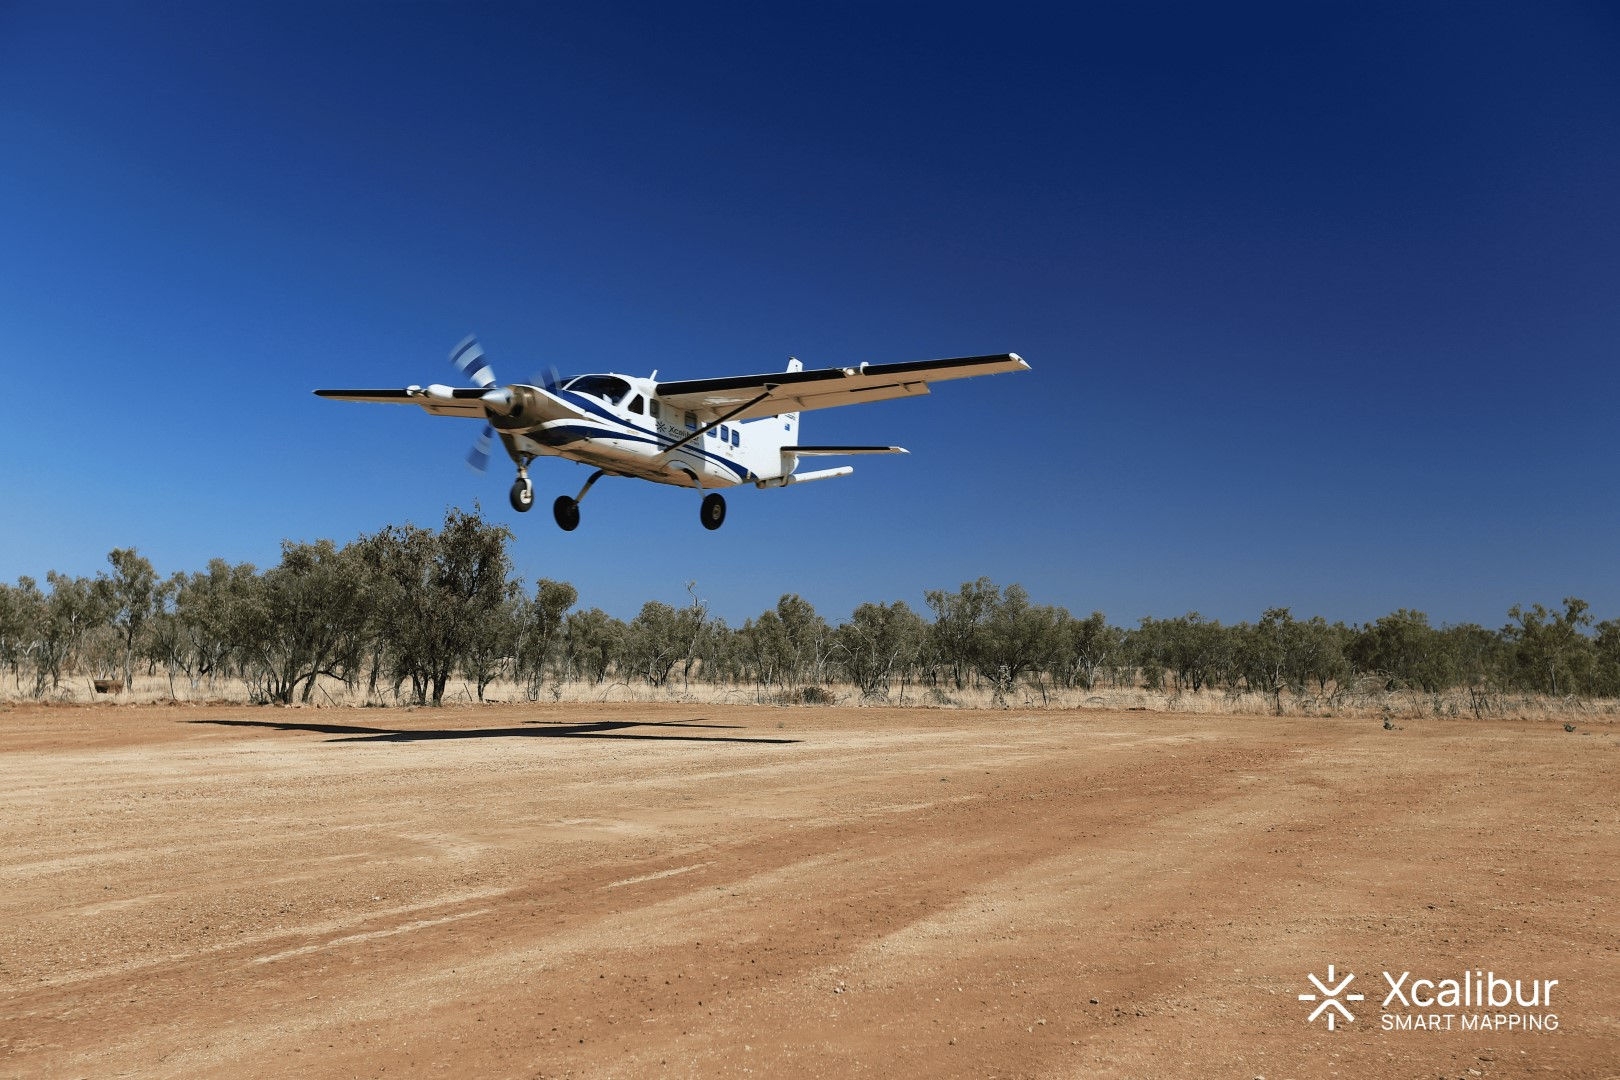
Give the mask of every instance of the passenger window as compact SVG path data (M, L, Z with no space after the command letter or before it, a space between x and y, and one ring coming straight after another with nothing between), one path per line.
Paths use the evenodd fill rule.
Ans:
M695 431L697 427L695 414L688 411L685 415L685 428L690 431Z
M719 429L719 437L722 443L729 443L730 439L729 432L729 428L722 424Z
M705 433L708 437L713 438L716 436L716 427L711 426L707 428Z
M632 400L628 408L631 413L642 414L644 411L643 399L641 395L636 395Z
M660 416L660 402L655 398L649 401L649 411L651 416L656 419Z
M732 428L730 435L730 442L733 447L740 447L740 434L739 429Z

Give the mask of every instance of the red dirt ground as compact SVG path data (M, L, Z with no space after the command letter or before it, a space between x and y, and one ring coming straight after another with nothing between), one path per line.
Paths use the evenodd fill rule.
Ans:
M1612 1077L1620 1073L1619 740L1608 722L1450 721L1266 718L1124 712L1003 712L666 705L509 706L423 710L156 707L0 708L0 1074L22 1076L856 1076ZM1557 979L1550 1007L1432 1009L1435 1014L1556 1016L1556 1030L1385 1030L1385 1018L1424 1012L1383 1005L1386 971L1439 980L1479 969L1522 981ZM1365 996L1331 1032L1300 998L1332 966Z

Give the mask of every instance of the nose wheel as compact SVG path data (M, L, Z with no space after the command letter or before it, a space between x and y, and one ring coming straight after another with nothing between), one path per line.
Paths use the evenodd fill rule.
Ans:
M726 515L726 504L724 499L719 493L710 493L703 498L700 509L700 519L704 527L710 531L717 530L724 522Z
M534 501L534 493L532 481L526 476L519 476L512 487L509 494L509 500L514 510L521 512L526 512L532 508Z

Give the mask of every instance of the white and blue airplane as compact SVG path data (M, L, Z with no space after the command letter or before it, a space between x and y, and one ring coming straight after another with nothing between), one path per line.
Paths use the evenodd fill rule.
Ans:
M931 382L1030 369L1024 359L1013 353L937 360L805 370L796 358L781 373L676 381L608 373L546 378L539 384L498 385L481 348L471 336L451 351L451 363L475 386L412 385L402 389L316 389L320 397L354 401L416 404L432 414L483 419L487 425L467 461L482 472L497 437L518 469L509 500L516 511L529 511L535 499L528 468L537 457L562 457L596 467L576 496L558 496L552 515L563 530L575 530L580 520L579 503L603 475L627 476L706 491L699 510L702 524L712 531L725 522L726 503L717 490L751 483L761 489L849 475L851 466L796 472L801 458L908 452L896 446L809 445L799 442L799 416L802 411L927 394Z

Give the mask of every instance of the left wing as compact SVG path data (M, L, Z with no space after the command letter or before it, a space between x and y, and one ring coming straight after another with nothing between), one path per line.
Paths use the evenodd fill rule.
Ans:
M727 419L744 420L780 414L926 394L932 382L983 375L1030 370L1028 365L1019 355L1013 353L890 364L782 372L746 376L662 382L656 385L657 396L670 407L697 412L729 413Z

